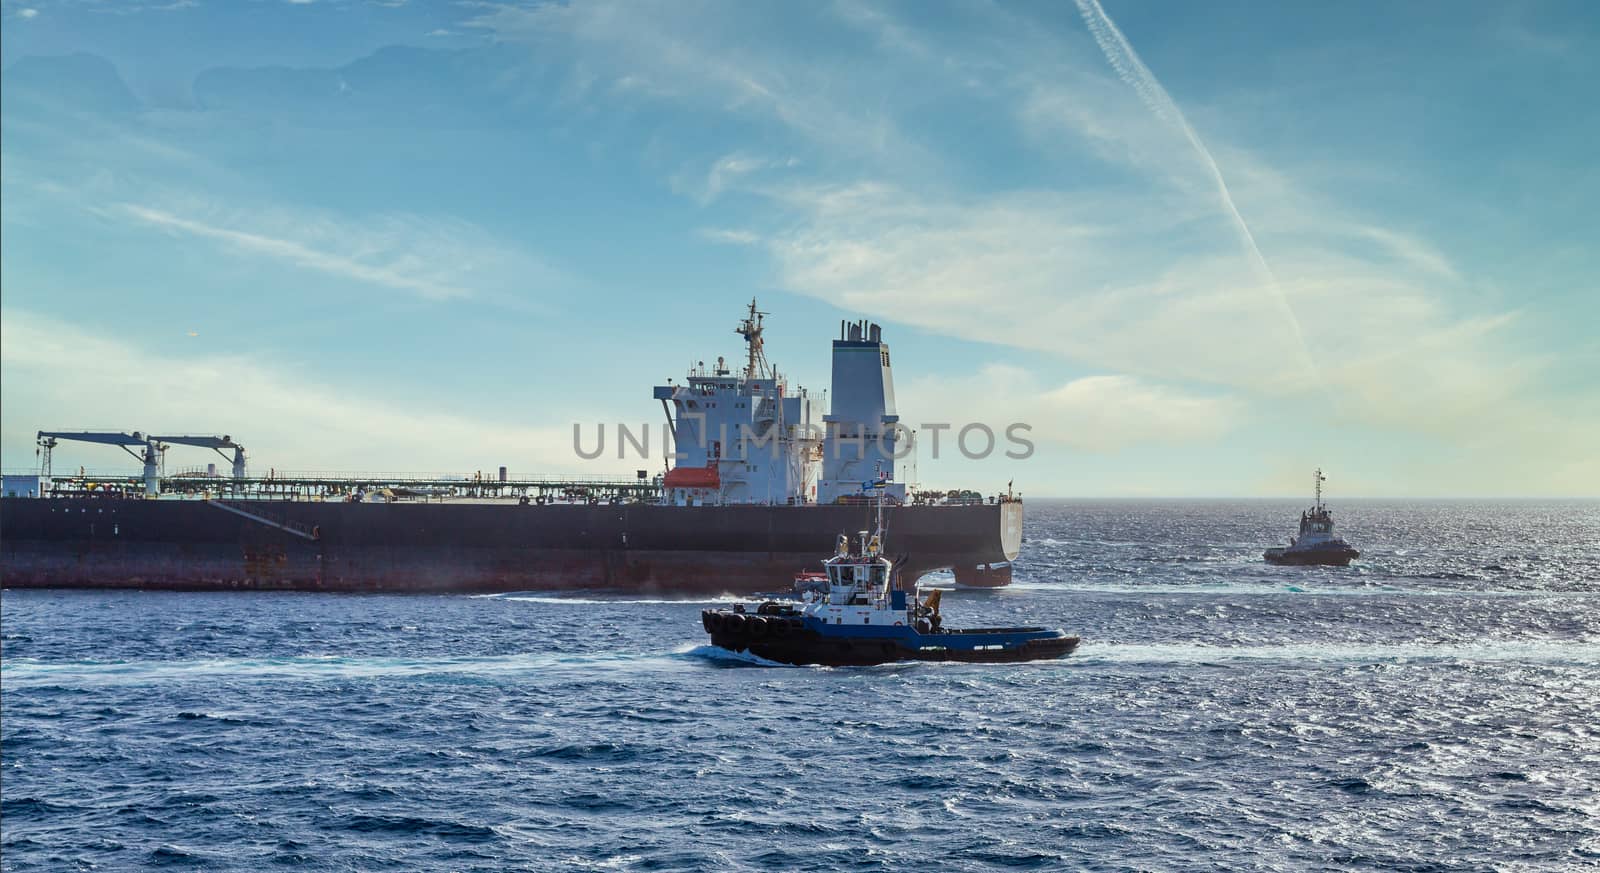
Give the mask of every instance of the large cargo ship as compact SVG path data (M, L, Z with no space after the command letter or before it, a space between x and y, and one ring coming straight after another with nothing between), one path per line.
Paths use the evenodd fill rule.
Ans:
M746 364L736 373L725 362L693 368L682 383L656 386L676 448L676 464L656 478L606 487L594 482L520 482L505 479L434 480L427 488L395 479L246 477L243 450L228 437L147 437L143 434L40 433L44 456L61 439L144 446L145 477L118 484L42 475L0 499L0 584L9 587L118 587L217 590L429 591L610 590L661 593L746 593L779 588L817 563L815 544L867 527L875 496L882 493L904 585L936 571L951 571L957 584L990 587L1008 584L1021 541L1022 502L1009 495L914 491L895 478L895 458L904 455L887 344L874 323L843 323L833 349L830 412L804 389L793 390L764 357L762 314L752 305L737 329L746 342ZM233 476L161 477L157 457L173 441L234 452Z

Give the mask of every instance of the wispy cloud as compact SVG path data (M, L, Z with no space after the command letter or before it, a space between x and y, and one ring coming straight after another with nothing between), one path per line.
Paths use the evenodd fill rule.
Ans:
M769 244L787 287L849 308L903 320L941 333L1059 354L1090 365L1162 379L1178 378L1283 391L1297 384L1284 362L1293 362L1296 348L1236 257L1200 252L1154 260L1134 254L1146 241L1165 237L1172 248L1182 247L1195 207L1180 200L1135 204L1113 198L1041 192L957 198L926 198L883 183L818 189L802 188L773 192L774 199L803 220L771 237Z
M120 215L142 223L222 242L245 252L285 261L303 267L343 277L415 293L425 298L439 300L470 296L470 290L454 284L417 275L415 270L423 265L405 260L374 264L315 248L300 241L213 225L175 215L169 212L131 204L123 204L106 211L112 215Z
M126 0L126 2L106 3L74 4L83 11L94 14L124 16L134 15L150 12L174 12L195 8L201 5L201 0Z
M1140 98L1155 114L1178 128L1202 160L1214 183L1221 203L1231 218L1259 276L1259 280L1283 315L1286 329L1291 332L1299 348L1298 361L1306 368L1306 377L1315 378L1315 365L1302 333L1299 319L1279 286L1277 278L1261 251L1249 224L1240 213L1216 160L1170 95L1139 57L1115 23L1104 11L1098 0L1076 0L1080 13L1106 57L1121 78L1137 92Z
M703 228L699 232L701 237L710 241L724 244L748 246L758 244L762 238L752 231L735 229Z
M257 209L246 215L239 211L204 208L192 212L134 203L120 203L94 209L98 214L117 221L217 243L226 250L437 301L492 297L510 290L512 282L534 292L556 280L559 273L524 254L492 240L480 229L468 223L399 215L370 216L358 221L339 219L305 210Z
M857 185L773 194L805 221L766 240L787 287L851 309L906 321L938 333L1041 351L1121 374L1240 390L1275 404L1306 394L1307 383L1295 357L1298 347L1238 256L1184 247L1192 212L1181 200L1140 204L1045 193L930 201L886 185ZM1445 261L1421 255L1377 261L1317 241L1284 242L1279 257L1286 277L1280 288L1303 311L1325 313L1307 333L1325 361L1321 377L1332 395L1317 402L1318 416L1430 434L1501 428L1483 418L1513 407L1522 419L1554 422L1553 411L1531 403L1532 388L1546 362L1514 347L1514 319L1503 313L1460 319L1442 302ZM1153 260L1146 252L1163 241L1174 253ZM1361 240L1371 230L1354 226L1349 237ZM1385 243L1407 249L1402 236ZM1308 202L1301 219L1318 214Z
M597 0L585 3L543 4L529 8L494 4L462 25L492 33L502 41L530 45L542 61L565 57L585 76L603 74L618 92L637 93L698 108L773 121L812 144L849 148L859 156L877 156L894 165L931 162L932 154L900 130L888 108L855 99L835 99L836 94L860 89L873 75L873 67L838 58L836 64L820 64L814 55L787 45L774 19L755 7L724 5L711 15L687 14L680 4ZM723 38L740 29L766 30L769 39Z
M702 176L688 170L674 177L673 185L676 190L689 194L703 205L712 203L725 191L761 171L796 167L799 162L796 158L780 159L767 158L740 152L720 156Z
M1029 425L1027 436L1037 444L1103 454L1154 444L1191 446L1216 440L1238 426L1245 406L1238 398L1222 393L1191 392L1127 375L1086 376L1057 384L1043 383L1036 374L1013 364L989 364L970 376L952 378L935 376L914 377L897 387L897 399L905 409L916 408L918 421L981 422L1000 433L1013 421Z

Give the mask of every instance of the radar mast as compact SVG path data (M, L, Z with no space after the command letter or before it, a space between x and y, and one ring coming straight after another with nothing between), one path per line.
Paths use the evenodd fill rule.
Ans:
M758 311L756 299L752 297L746 318L742 320L735 331L745 339L747 345L748 359L744 377L749 380L766 376L767 367L762 336L764 316L769 313Z

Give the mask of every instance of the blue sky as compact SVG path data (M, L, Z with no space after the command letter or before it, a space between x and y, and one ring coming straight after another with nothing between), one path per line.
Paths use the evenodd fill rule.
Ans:
M32 464L34 430L91 428L230 433L250 448L257 469L624 471L638 461L582 461L571 451L572 422L658 422L648 389L696 361L741 354L733 322L752 295L770 312L769 355L799 382L822 389L839 318L867 317L884 323L906 421L1031 423L1039 451L1027 460L920 459L924 483L992 489L1010 479L1032 495L1299 495L1317 464L1347 496L1594 495L1600 492L1600 305L1597 284L1600 13L1591 3L947 3L29 2L0 4L0 127L0 447L7 470ZM57 464L119 469L114 449L61 449Z

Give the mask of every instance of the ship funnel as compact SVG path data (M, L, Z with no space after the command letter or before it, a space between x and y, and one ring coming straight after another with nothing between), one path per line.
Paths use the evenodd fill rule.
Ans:
M905 501L904 486L895 482L895 461L905 453L898 448L902 438L895 402L888 345L883 341L882 326L863 318L846 324L846 338L834 342L829 413L825 416L826 434L824 439L822 475L818 483L817 500L823 503L835 503L842 497L861 495L864 482L887 483L885 495L898 502Z

